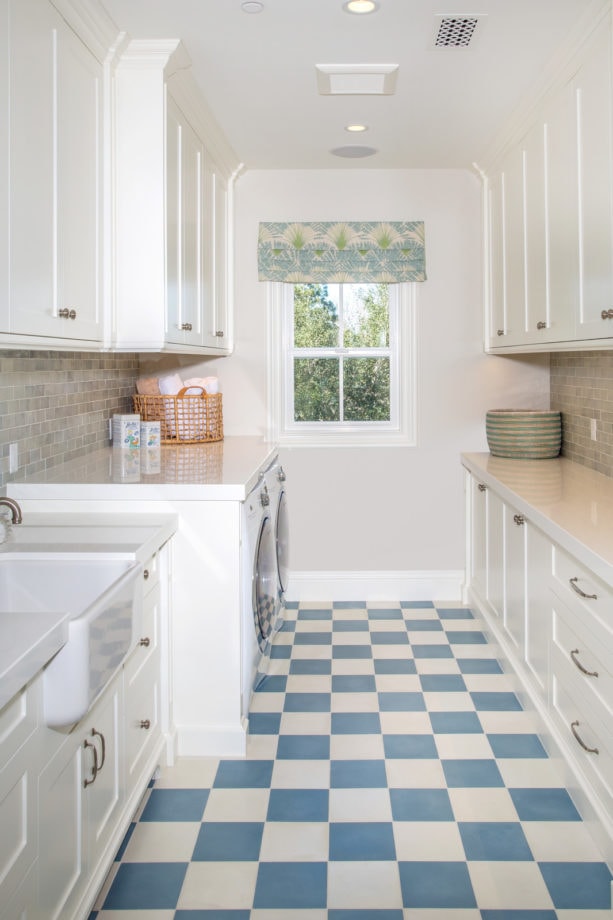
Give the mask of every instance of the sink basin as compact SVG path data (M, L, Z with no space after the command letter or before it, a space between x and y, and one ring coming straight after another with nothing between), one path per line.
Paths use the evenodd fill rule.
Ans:
M142 597L138 576L142 570L142 565L129 556L90 556L61 553L45 555L10 553L0 557L0 618L22 618L43 613L64 613L66 618L67 640L45 668L43 674L43 702L45 723L53 727L68 726L82 718L118 668L135 642L140 629L142 610Z

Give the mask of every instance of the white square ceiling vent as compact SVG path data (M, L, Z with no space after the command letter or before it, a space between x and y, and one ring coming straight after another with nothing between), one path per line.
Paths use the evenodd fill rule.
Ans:
M390 95L395 92L398 64L381 64L327 65L316 65L318 90L320 94L329 95Z

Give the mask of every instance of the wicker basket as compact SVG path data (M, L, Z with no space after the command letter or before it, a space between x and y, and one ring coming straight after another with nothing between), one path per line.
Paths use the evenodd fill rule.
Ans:
M201 388L184 388L175 396L150 395L134 394L133 399L134 411L139 414L143 421L160 421L161 442L167 444L188 443L203 443L223 440L222 394L208 394ZM202 391L198 393L193 393L197 389ZM188 396L187 389L192 391Z

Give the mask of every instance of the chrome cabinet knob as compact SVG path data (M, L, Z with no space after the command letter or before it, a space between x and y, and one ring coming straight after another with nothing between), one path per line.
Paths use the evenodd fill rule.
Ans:
M77 314L74 309L63 308L58 311L58 317L63 318L67 318L72 320L76 319Z
M613 309L608 309L610 310L602 310L601 313L601 318L604 320L613 318Z
M504 329L498 329L497 332L497 336L502 336L505 334Z
M478 490L481 492L485 492L487 488L485 484L481 483L479 483L478 486Z
M184 331L192 331L192 324L188 322L181 324L180 329Z
M139 726L140 728L145 730L149 730L151 726L151 723L149 719L143 719L145 720L140 720Z
M521 514L514 514L513 519L514 523L519 526L523 525L525 523L525 519L523 515Z
M547 323L544 321L538 321L536 327L538 330L542 330L547 328Z
M139 642L139 646L145 647L149 647L151 641L149 637L142 637Z
M216 337L223 338L225 334L223 330L216 330L214 334L215 336Z

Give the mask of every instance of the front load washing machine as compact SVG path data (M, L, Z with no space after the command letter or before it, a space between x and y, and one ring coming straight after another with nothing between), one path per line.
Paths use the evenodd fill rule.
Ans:
M270 499L272 513L277 573L277 588L279 599L283 605L288 582L289 560L289 530L286 475L277 456L263 473Z
M258 483L243 502L242 535L243 568L242 605L242 716L247 717L252 690L260 684L268 672L272 640L282 623L280 615L281 605L278 589L277 556L275 541L273 513L267 485L264 477L260 477Z

